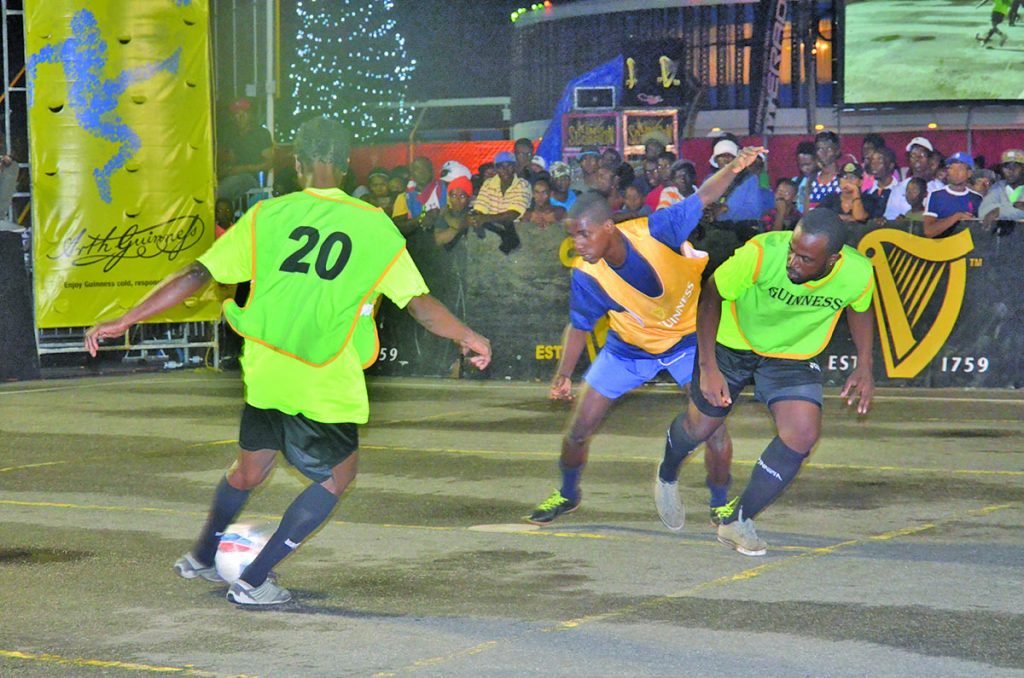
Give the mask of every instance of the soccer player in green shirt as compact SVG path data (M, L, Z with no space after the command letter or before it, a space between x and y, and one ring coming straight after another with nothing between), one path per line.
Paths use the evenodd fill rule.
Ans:
M193 549L174 564L181 578L222 582L213 564L222 533L241 511L253 489L268 477L279 453L312 482L289 506L270 541L227 591L228 600L239 605L274 605L288 602L292 595L267 574L326 521L357 472L358 425L368 420L368 401L362 368L372 363L378 349L371 302L382 293L434 334L457 341L473 366L484 370L491 356L489 341L460 322L430 294L392 221L380 210L338 190L348 166L349 136L339 122L321 118L303 124L294 140L296 171L306 190L257 203L198 260L172 276L126 314L91 328L84 339L87 350L95 356L100 339L121 336L132 325L185 301L213 279L228 284L251 280L251 292L244 308L229 300L223 309L230 325L246 339L242 360L246 402L240 423L238 458L217 487L208 518Z
M873 396L872 353L874 326L870 308L874 279L870 262L853 248L845 246L846 228L835 212L819 207L806 213L793 231L771 232L754 237L718 268L703 288L697 311L698 358L694 366L689 409L673 421L659 476L674 481L685 458L722 425L739 393L746 385L755 385L755 396L769 407L778 432L756 463L749 483L741 495L719 509L718 540L747 556L765 555L767 544L757 536L752 519L773 502L794 478L820 436L823 395L821 367L812 359L827 346L839 317L844 310L857 353L857 364L841 392L861 415L867 413Z

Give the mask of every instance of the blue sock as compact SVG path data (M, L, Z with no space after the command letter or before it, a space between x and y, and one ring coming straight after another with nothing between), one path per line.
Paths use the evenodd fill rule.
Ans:
M731 474L723 485L718 485L714 484L706 477L706 485L710 492L710 496L709 507L714 508L724 506L728 501L728 491L732 481Z
M241 511L252 491L236 489L229 484L225 475L221 480L216 489L207 520L193 549L192 554L194 558L202 564L208 566L213 564L217 549L224 530L237 516Z
M287 509L278 528L263 549L250 565L242 572L241 579L255 587L262 585L271 569L286 557L328 518L338 502L338 498L318 483L313 483L297 497Z
M683 427L686 416L683 412L673 420L667 432L664 456L658 472L659 478L666 482L677 482L679 471L682 464L686 459L701 442L694 440L687 435Z
M572 502L579 501L579 484L583 465L573 468L566 467L560 460L559 465L562 476L562 485L560 491L561 495Z
M741 513L744 520L753 518L780 496L787 486L796 476L806 456L790 448L776 436L769 444L756 463L749 482L739 499L736 511L723 522L730 523L738 519Z

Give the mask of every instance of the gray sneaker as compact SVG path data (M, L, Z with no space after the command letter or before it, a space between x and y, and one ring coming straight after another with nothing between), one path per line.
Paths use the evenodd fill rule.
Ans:
M208 581L216 583L224 583L223 579L217 572L214 566L205 566L195 559L191 553L186 553L176 561L174 568L178 575L183 578L188 579L202 578Z
M655 502L660 519L667 528L675 533L683 529L685 522L685 510L678 491L678 482L666 482L656 475L655 482Z
M226 595L228 601L242 606L264 606L284 604L292 600L292 595L288 590L279 586L269 578L261 586L255 587L240 579L230 586Z
M760 539L756 533L753 520L743 518L741 509L738 519L730 523L721 523L717 529L717 537L718 541L734 549L740 553L749 556L762 556L766 554L767 544L764 540Z

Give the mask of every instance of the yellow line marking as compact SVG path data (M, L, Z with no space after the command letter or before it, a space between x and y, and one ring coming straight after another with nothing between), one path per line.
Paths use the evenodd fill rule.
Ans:
M543 633L570 631L586 624L604 621L654 607L680 598L691 597L707 589L726 586L733 583L746 581L770 572L810 559L832 554L840 550L873 541L888 541L901 537L925 532L962 517L955 516L946 520L893 530L859 539L853 539L826 546L809 549L805 552L771 561L737 573L702 582L685 589L639 603L601 613L565 620L539 631ZM382 678L418 671L423 661L429 661L431 666L464 656L468 653L477 654L509 641L503 640L480 644L466 650L415 662L392 672L376 674ZM980 516L1017 507L1013 502L966 511L967 516Z
M405 672L413 672L420 669L433 667L447 662L453 660L482 653L498 645L498 641L488 641L478 645L462 650L448 654L419 660L408 666L399 670ZM373 678L388 678L398 675L394 672L379 672L373 675Z
M26 469L49 466L65 464L70 462L68 459L63 461L40 462L38 463L13 466L0 468L0 473L15 471Z
M606 541L634 543L670 543L689 547L714 545L717 549L718 543L706 540L686 539L666 535L660 536L631 536L585 532L552 532L542 528L538 530L526 531L515 533L536 537L571 538ZM783 546L781 547L773 547L773 551L807 552L816 547L792 546Z
M975 469L951 469L944 467L918 467L882 466L809 462L802 467L829 470L850 470L884 472L927 473L938 473L951 475L1024 477L1024 471ZM499 456L509 458L521 458L556 459L557 451L523 451L503 450L465 449L446 447L423 447L380 445L360 445L361 450L389 451L398 452L446 453L458 455ZM631 455L602 458L602 463L631 462L649 462L658 460L656 456ZM192 443L188 448L237 444L237 439ZM733 459L731 464L743 466L753 466L757 460L747 460Z
M159 666L110 660L102 660L64 657L47 653L31 653L7 650L0 650L0 657L69 666L84 667L112 668L144 672L174 674L220 678L256 678L249 674L222 674L196 669L189 665L181 667Z

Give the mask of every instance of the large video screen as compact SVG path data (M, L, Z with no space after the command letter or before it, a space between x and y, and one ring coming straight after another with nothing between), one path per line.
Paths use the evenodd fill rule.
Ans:
M913 102L1018 100L1024 98L1024 7L1020 8L1020 22L1012 28L1006 15L1014 3L1010 0L847 0L845 4L845 23L843 70L844 104L909 103ZM993 31L993 15L999 20Z

